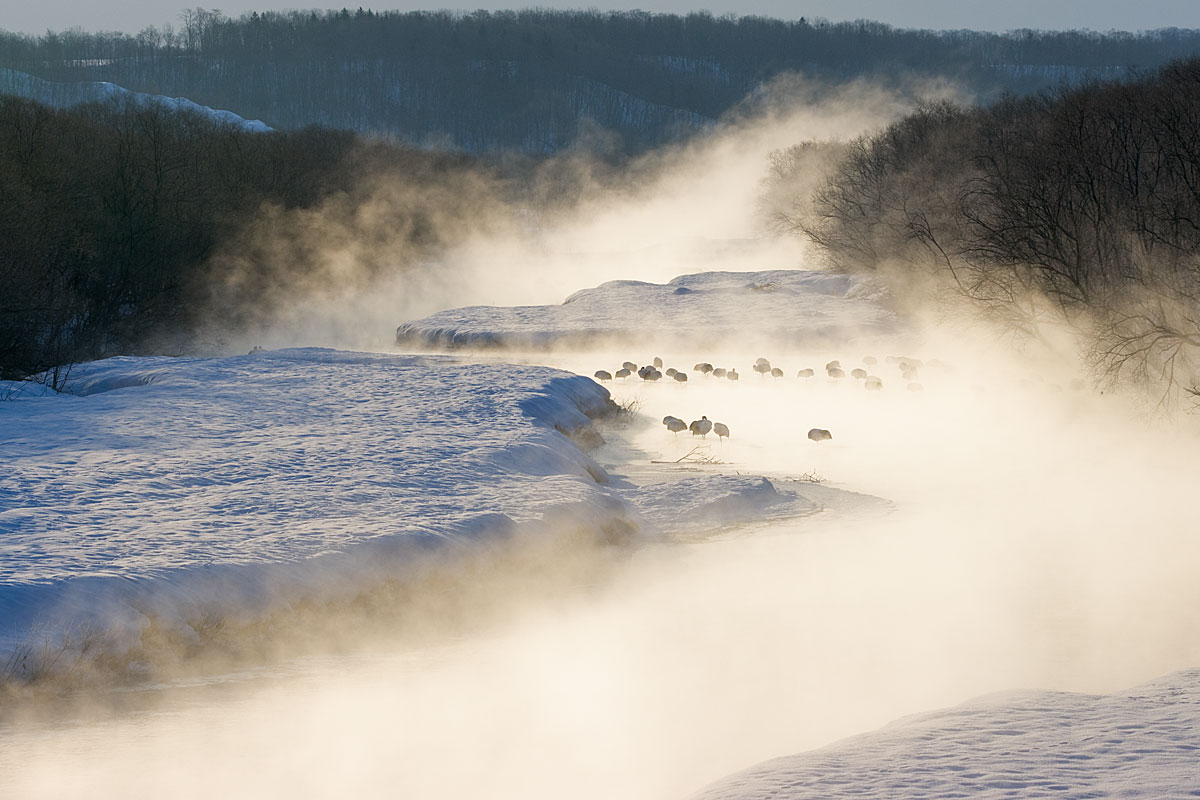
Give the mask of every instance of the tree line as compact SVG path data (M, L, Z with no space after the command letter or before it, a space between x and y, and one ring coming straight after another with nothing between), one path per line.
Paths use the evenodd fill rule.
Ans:
M1132 378L1162 387L1200 393L1200 59L1194 58L1122 80L1092 81L1023 97L1008 95L989 105L966 107L944 102L927 104L882 131L853 141L814 194L801 197L784 224L820 244L834 266L849 271L888 270L901 284L916 285L958 298L1021 333L1038 336L1048 323L1067 323L1083 335L1092 365L1110 379Z
M287 132L253 133L207 116L125 99L58 110L22 98L0 97L0 378L19 379L57 365L120 353L184 351L200 315L230 319L264 301L274 281L304 279L305 260L288 263L289 276L276 276L279 266L269 254L239 259L237 292L214 299L213 255L265 212L316 207L331 197L352 195L369 175L416 187L440 185L448 176L477 168L466 156L427 152L383 140L365 140L353 133L314 126ZM419 207L394 211L389 224L413 243L414 252L438 246Z
M401 136L417 143L447 144L471 151L505 149L554 153L578 139L581 119L619 133L627 150L639 151L701 131L761 84L782 73L795 72L835 83L865 76L887 81L916 76L950 76L985 97L1006 90L1021 94L1090 75L1119 73L1130 67L1150 68L1200 51L1200 31L1169 29L1139 33L1017 31L1005 34L964 31L905 30L867 21L780 20L754 16L548 10L453 12L306 11L251 13L235 19L200 8L184 11L177 26L149 27L135 35L70 31L31 36L0 32L0 67L59 83L108 81L133 91L179 96L286 129L313 124Z

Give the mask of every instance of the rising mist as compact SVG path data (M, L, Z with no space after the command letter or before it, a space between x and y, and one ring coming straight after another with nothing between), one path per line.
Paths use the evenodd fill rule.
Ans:
M635 458L642 479L678 477L680 470L645 465L673 459L694 442L676 440L656 423L665 413L721 419L734 437L708 446L710 470L768 475L780 489L818 497L826 512L781 523L731 529L699 542L662 541L630 552L598 582L585 554L580 588L544 603L535 569L472 600L506 611L469 635L430 612L419 648L367 634L353 653L225 678L228 693L196 703L186 684L148 698L148 711L79 730L34 724L12 736L0 763L13 794L33 798L88 793L186 797L238 795L579 798L677 798L754 761L823 744L910 713L1020 686L1103 692L1196 663L1200 650L1200 592L1188 569L1199 553L1190 529L1196 428L1188 418L1145 419L1131 396L1093 391L1076 348L1028 344L1019 351L978 318L950 323L910 302L904 329L892 340L849 337L837 346L769 342L754 330L714 351L641 343L639 352L520 354L587 374L624 356L644 363L657 354L684 368L701 359L745 370L739 384L692 379L686 387L614 382L613 395L650 422L603 430L610 442L597 459ZM238 247L270 259L311 258L313 282L275 286L263 315L229 337L232 344L379 346L404 319L457 304L557 303L572 291L611 279L664 280L685 271L806 266L810 247L777 239L723 252L709 243L760 236L759 201L771 153L804 140L846 140L880 127L908 109L905 99L863 86L837 100L793 107L771 103L682 148L654 154L613 176L577 155L569 170L582 181L575 201L531 216L496 183L471 173L426 196L383 182L312 210L264 213L225 257L230 290L236 291ZM439 261L381 278L373 265L407 257L408 235L388 222L427 197L430 225L448 245ZM875 356L885 391L867 394L852 379L799 381L795 371L837 358L849 367ZM922 392L908 391L888 355L922 358ZM786 379L760 378L748 368L760 355L785 368ZM831 442L811 443L804 433L816 425L833 431Z

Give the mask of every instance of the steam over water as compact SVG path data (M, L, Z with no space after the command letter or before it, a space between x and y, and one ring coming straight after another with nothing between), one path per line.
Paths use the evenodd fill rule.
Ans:
M1121 400L1047 386L1059 376L1001 369L994 357L969 350L911 353L951 360L954 373L925 368L923 393L907 392L882 362L888 351L850 344L837 352L619 353L558 356L556 361L582 372L661 354L668 365L689 369L699 359L740 367L738 383L693 377L687 385L613 384L617 401L636 401L644 422L609 431L599 458L638 481L677 476L687 467L667 464L692 451L692 436L674 437L657 422L666 414L726 422L734 437L704 442L709 463L691 468L770 475L780 490L812 491L828 512L769 524L724 530L706 540L643 546L612 576L562 593L552 604L495 598L507 610L495 624L356 652L144 693L138 711L58 724L35 723L3 731L0 784L13 797L395 796L400 797L679 798L713 780L764 758L800 751L922 711L998 690L1031 687L1106 692L1200 662L1200 588L1189 571L1197 553L1191 536L1194 430L1132 419ZM839 357L847 369L867 354L878 356L886 390L868 394L853 379L800 381L795 371ZM784 379L757 376L748 368L760 354L786 369ZM815 445L804 436L810 427L829 428L835 439ZM787 480L815 472L828 480L819 488ZM838 489L885 497L890 505Z

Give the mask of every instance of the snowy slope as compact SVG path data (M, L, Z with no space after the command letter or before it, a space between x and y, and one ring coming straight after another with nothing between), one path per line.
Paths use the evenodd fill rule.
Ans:
M805 798L969 798L1042 797L1077 798L1111 797L1168 799L1200 796L1200 669L1179 672L1124 692L1101 696L1054 692L1033 692L998 695L955 708L907 718L875 732L856 737L817 751L770 760L723 780L695 795L693 800L785 800Z
M248 604L270 602L272 592L303 583L356 580L432 542L469 540L558 516L598 538L636 527L633 509L599 484L608 476L561 432L582 429L609 404L607 391L588 379L541 367L462 365L443 360L295 349L222 359L116 358L75 368L69 389L84 396L64 395L0 403L0 458L7 467L0 476L0 642L19 642L39 619L50 625L122 609L169 614L175 606L202 601Z
M892 329L893 317L880 306L863 300L871 293L867 285L852 277L804 270L775 270L756 272L708 272L676 277L665 285L632 281L611 281L573 294L560 305L505 307L479 306L447 310L398 327L397 344L421 347L488 347L540 348L558 345L581 345L600 340L652 340L663 345L675 340L699 347L751 331L781 342L813 343L857 332L884 332Z

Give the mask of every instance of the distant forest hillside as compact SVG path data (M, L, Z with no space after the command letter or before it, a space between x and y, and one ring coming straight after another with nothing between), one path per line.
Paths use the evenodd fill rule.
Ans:
M179 97L288 130L312 124L402 137L416 144L448 146L474 152L515 149L530 153L559 151L589 128L619 132L624 151L635 152L700 131L763 83L787 71L835 82L866 76L887 80L936 75L957 79L986 100L1006 90L1025 95L1061 82L1124 75L1131 68L1150 68L1200 52L1200 31L1168 29L1139 34L1019 31L1005 34L903 30L872 22L785 21L758 17L542 10L467 13L354 11L255 13L236 19L196 8L181 15L179 27L148 28L138 35L69 31L36 37L0 32L0 93L16 94L61 107L98 98L95 82L108 82L132 91Z

